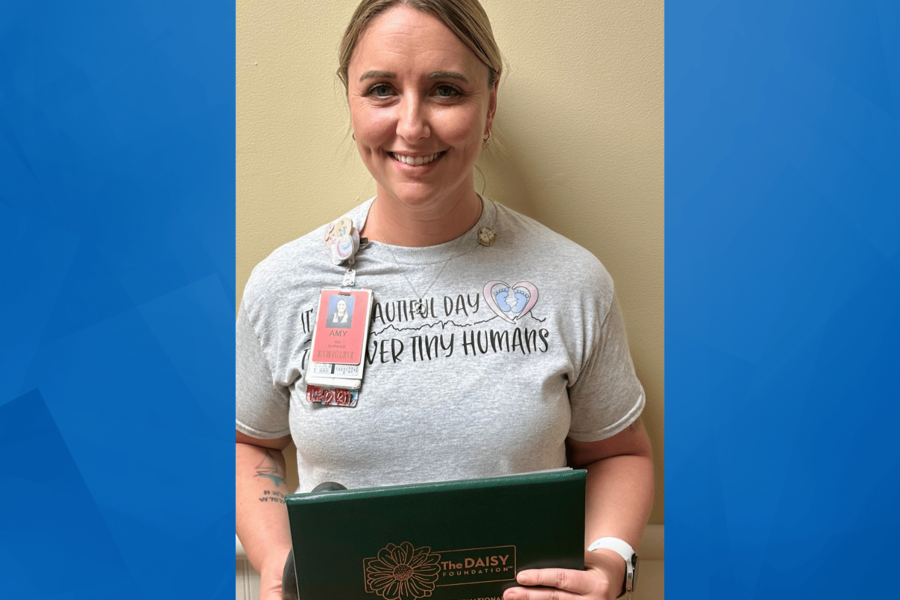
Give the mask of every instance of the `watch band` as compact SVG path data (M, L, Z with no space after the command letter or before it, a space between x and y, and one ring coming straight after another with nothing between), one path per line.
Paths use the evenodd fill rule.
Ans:
M603 537L596 540L588 546L588 551L592 552L599 549L606 549L614 551L622 557L626 565L626 572L624 586L624 594L629 595L634 589L634 573L636 560L637 556L633 548L626 541L613 537Z

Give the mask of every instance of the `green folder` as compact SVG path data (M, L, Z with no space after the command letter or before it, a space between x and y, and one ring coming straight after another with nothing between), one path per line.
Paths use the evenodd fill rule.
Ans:
M515 574L523 569L549 567L584 569L584 501L586 471L568 469L492 478L290 495L286 498L300 600L416 600L427 597L436 600L498 600L505 589L515 585Z

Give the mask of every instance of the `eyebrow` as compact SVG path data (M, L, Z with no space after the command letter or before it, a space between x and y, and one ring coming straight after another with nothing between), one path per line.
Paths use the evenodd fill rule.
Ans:
M437 71L435 72L429 73L428 77L431 79L442 79L446 78L455 79L463 82L468 84L468 79L463 75L461 73L449 71Z
M436 71L428 74L428 79L443 79L447 78L461 81L465 83L469 82L467 78L461 73L450 71ZM365 72L361 75L359 80L363 81L367 79L378 79L382 78L387 79L396 79L396 73L392 72L371 70Z
M383 78L392 79L396 78L396 73L384 71L375 71L371 70L363 73L360 78L360 81L371 78Z

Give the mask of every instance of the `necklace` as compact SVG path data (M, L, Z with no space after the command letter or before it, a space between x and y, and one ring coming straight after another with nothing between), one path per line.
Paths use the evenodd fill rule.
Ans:
M423 299L440 277L448 263L452 260L468 253L478 247L477 245L471 249L467 250L456 256L449 257L445 260L436 276L420 296L397 260L391 246L386 239L379 227L376 232L381 239L391 255L394 262L397 266L416 298L410 305L410 308L413 313L417 313L424 319L427 315L427 310ZM479 244L483 246L493 246L496 236L491 228L483 227L479 230ZM490 243L485 243L485 238L490 240Z
M379 237L385 241L384 245L386 246L394 261L416 298L410 305L410 308L413 313L417 313L424 319L427 315L427 311L423 299L440 277L446 266L455 256L448 257L443 263L437 275L421 295L417 291L398 262L390 244L387 242L385 237L379 227L378 232Z

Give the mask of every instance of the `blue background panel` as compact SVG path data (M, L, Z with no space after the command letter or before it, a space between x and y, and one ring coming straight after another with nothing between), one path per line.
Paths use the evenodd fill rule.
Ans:
M666 107L667 509L666 586L668 598L851 598L896 596L893 568L899 557L895 539L900 530L900 462L892 441L897 418L900 324L900 44L900 4L885 1L837 2L832 0L740 3L701 1L666 6Z
M232 598L234 510L233 490L234 240L234 6L215 2L89 2L19 2L0 10L0 183L0 365L0 578L3 597L92 598Z
M6 484L6 491L17 498L18 511L3 511L0 522L5 542L4 561L15 576L4 579L4 590L15 592L11 597L27 597L36 583L44 593L77 587L102 595L115 590L124 591L132 581L125 559L116 544L114 537L77 466L39 392L33 391L0 407L0 477ZM107 572L112 575L101 582L85 573Z
M93 598L230 598L233 557L232 420L234 277L234 6L210 1L133 3L88 1L76 3L21 2L0 10L0 311L0 490L0 580L10 597ZM667 594L668 598L801 598L892 597L900 498L897 451L891 445L897 402L900 277L900 128L898 124L900 4L886 0L729 3L701 0L667 6L667 510ZM73 575L86 564L102 566L103 577L87 581Z

